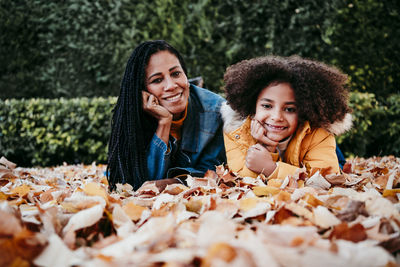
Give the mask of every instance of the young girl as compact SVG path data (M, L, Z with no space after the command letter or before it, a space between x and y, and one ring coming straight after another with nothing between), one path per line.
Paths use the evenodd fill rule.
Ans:
M223 123L220 112L221 105L225 100L220 96L208 90L196 86L188 82L185 64L182 57L177 50L163 40L156 40L143 42L135 48L126 66L125 73L122 80L120 93L113 115L109 145L107 175L111 188L115 187L115 183L130 183L136 189L148 180L158 180L188 174L202 177L208 169L212 169L226 161L222 128Z
M351 127L351 119L350 110L348 106L347 76L335 68L316 61L301 58L297 56L285 57L266 56L242 61L228 68L224 76L226 94L228 105L223 106L221 110L224 121L224 138L228 165L232 171L236 172L243 177L256 177L261 173L270 178L284 178L288 175L294 174L299 167L305 167L309 170L314 169L326 169L328 173L340 173L336 150L335 136L342 133Z

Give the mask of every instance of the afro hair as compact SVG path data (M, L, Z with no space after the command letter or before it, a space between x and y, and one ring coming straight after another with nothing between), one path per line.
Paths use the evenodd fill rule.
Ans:
M341 72L336 68L314 60L306 59L296 56L287 57L269 56L265 56L242 61L227 68L224 77L226 98L229 105L244 118L255 114L255 106L258 96L262 90L272 83L281 82L288 82L294 90L298 113L299 123L308 121L312 127L317 128L321 127L326 128L335 122L344 120L347 113L352 112L348 105L348 89L347 85L348 79L347 75Z

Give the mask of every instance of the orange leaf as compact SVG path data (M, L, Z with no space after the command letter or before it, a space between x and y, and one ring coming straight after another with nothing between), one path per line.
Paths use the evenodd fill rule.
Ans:
M140 220L142 213L144 210L148 210L148 208L146 207L138 206L131 202L128 203L122 207L122 208L127 215L132 219L130 220L136 221Z
M285 191L281 191L276 195L274 196L274 200L275 199L278 201L282 201L287 202L291 200L291 194Z
M364 227L360 224L358 223L354 225L350 228L347 223L341 223L341 224L334 226L334 228L329 237L331 239L335 238L336 239L342 239L354 242L359 242L364 240L367 239L367 234Z
M228 244L224 243L220 242L222 243L216 243L211 246L208 250L206 257L204 259L204 266L212 266L213 264L213 260L215 259L219 259L224 261L228 263L232 261L237 255L236 249Z
M106 201L108 204L108 195L103 187L102 187L97 183L92 182L87 184L86 184L83 190L87 195L92 196L99 196L103 197Z
M396 189L386 189L384 190L382 195L384 196L382 197L395 196L396 196L396 194L400 193L400 189L398 188Z
M320 205L323 205L323 202L318 199L311 194L307 193L304 198L305 201L310 205L314 207L316 207Z
M278 194L281 190L279 188L271 186L256 186L252 188L253 191L256 196L265 196Z
M17 194L19 197L23 197L25 196L29 193L30 189L30 186L29 186L25 184L16 187L11 190L12 195L13 194Z

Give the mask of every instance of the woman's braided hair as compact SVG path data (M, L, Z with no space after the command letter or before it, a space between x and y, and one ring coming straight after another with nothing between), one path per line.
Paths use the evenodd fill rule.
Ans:
M148 180L146 150L155 132L157 125L157 120L143 111L142 104L142 91L146 89L146 70L150 57L154 54L160 51L169 51L177 57L185 74L187 73L185 64L183 59L179 52L165 41L161 40L145 41L137 46L132 53L127 63L124 75L121 82L120 93L118 100L114 109L111 124L111 135L109 141L107 171L106 171L111 191L117 183L129 183L136 189Z
M309 122L313 128L326 127L336 121L340 121L344 119L345 115L351 111L348 105L348 91L347 84L348 80L347 75L341 72L336 68L317 61L302 58L298 56L285 57L273 56L266 56L242 61L227 68L224 77L226 98L231 107L236 111L244 118L255 114L255 104L260 93L263 89L272 83L279 82L289 82L294 90L297 106L299 123Z

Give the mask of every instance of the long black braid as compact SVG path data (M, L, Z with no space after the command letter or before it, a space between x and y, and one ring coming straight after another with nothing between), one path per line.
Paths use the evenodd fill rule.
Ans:
M111 125L111 136L109 142L107 173L107 178L109 182L111 190L115 188L116 183L129 183L136 189L148 180L146 153L146 149L152 138L157 128L157 120L143 111L142 104L142 91L146 89L146 70L150 57L157 52L167 50L177 57L186 75L186 65L178 51L166 42L161 40L143 42L135 48L130 57L127 63L121 84L120 93L116 106L114 107Z

